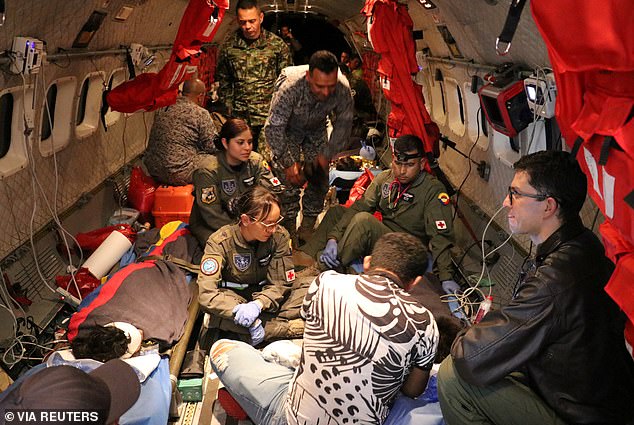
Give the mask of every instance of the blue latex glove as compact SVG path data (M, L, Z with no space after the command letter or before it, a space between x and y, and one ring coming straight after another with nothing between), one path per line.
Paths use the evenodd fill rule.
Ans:
M448 305L450 310L454 316L460 319L467 319L455 295L453 294L461 294L462 292L459 285L453 280L446 280L442 282L442 287L445 293L449 295L448 300Z
M265 332L261 321L257 320L253 325L254 326L249 327L249 331L251 338L251 345L256 346L260 344L264 340Z
M244 304L240 304L234 307L233 312L235 316L233 321L238 325L246 327L250 327L253 323L258 317L261 311L260 306L254 301Z
M320 256L320 261L326 265L331 268L335 268L340 265L340 261L337 259L338 251L337 241L334 239L330 239L327 243L325 248Z

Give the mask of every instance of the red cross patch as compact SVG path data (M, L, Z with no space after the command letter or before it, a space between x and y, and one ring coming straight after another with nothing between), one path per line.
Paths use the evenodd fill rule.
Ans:
M286 271L286 278L287 282L291 282L295 280L296 275L294 269L289 269L291 270Z
M436 220L435 223L438 230L445 230L447 227L446 222L443 220Z
M274 177L270 179L271 184L274 186L279 186L281 184L278 178L276 177Z

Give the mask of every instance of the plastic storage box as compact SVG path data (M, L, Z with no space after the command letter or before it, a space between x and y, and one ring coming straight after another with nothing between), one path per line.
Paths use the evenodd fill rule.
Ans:
M169 222L179 220L188 223L194 199L192 195L193 185L188 185L184 186L161 186L156 190L154 206L152 212L155 222L155 227L161 227Z

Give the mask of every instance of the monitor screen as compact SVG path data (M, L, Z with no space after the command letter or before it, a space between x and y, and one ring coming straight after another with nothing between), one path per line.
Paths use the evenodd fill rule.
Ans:
M497 97L491 97L485 93L481 93L481 102L483 107L486 111L486 116L488 117L492 124L499 127L506 128L506 126L497 102Z

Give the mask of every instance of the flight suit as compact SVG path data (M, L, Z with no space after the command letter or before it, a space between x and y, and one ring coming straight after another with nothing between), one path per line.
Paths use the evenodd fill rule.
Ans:
M444 187L435 177L424 171L410 184L400 188L400 194L391 170L385 170L374 179L362 197L349 208L337 207L331 208L310 241L300 249L315 258L324 247L328 239L335 238L338 242L338 253L343 265L348 265L354 260L370 254L375 243L383 234L391 232L404 232L416 236L429 246L435 260L440 280L452 279L453 272L449 249L453 243L452 214L449 197L445 192ZM376 211L382 213L382 223L371 214Z
M232 217L228 209L229 201L244 193L247 189L255 184L259 184L279 195L283 189L279 180L274 176L266 163L258 153L252 152L248 160L236 169L226 162L226 152L220 152L203 163L201 168L197 169L193 174L195 202L192 207L189 225L192 233L198 240L201 245L205 244L212 233L225 225L237 222L237 217Z
M300 329L289 321L300 318L299 312L310 281L297 281L291 256L290 241L287 231L279 225L267 242L247 242L242 235L238 224L223 226L210 237L206 244L198 278L199 300L202 309L211 315L210 327L218 327L222 329L248 335L248 329L234 323L233 310L236 305L254 300L261 302L263 306L260 316L265 330L265 339L300 337L303 332L303 323Z

